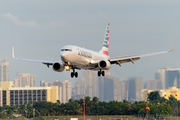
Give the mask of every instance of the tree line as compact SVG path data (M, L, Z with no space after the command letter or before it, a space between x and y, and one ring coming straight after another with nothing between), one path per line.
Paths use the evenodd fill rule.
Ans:
M36 117L39 116L53 116L74 115L83 115L83 102L85 99L85 114L88 115L146 115L146 106L147 104L150 109L149 114L156 116L157 115L179 115L179 110L180 101L176 101L178 100L173 96L170 96L168 100L163 97L160 97L158 91L157 91L149 93L148 96L148 102L142 101L136 101L133 103L128 102L130 101L124 100L122 102L114 101L106 102L102 102L96 97L92 98L88 97L88 96L83 99L77 100L69 99L68 103L61 103L58 99L56 103L55 103L44 101L40 101L33 104L33 105L29 103L20 105L19 107L11 106L0 107L0 118L7 118L7 117L11 118L15 117L13 115L14 113L23 115L25 117L30 118L34 116Z

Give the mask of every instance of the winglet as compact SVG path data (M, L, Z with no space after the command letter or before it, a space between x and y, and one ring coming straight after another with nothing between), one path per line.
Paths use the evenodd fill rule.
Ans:
M15 60L14 51L14 47L12 47L12 56Z
M173 47L170 51L169 49L168 52L172 52L174 50L175 46L176 40L175 41Z

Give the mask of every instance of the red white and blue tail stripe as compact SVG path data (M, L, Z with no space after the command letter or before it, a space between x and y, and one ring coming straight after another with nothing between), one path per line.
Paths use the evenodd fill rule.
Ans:
M109 54L108 50L109 52L109 32L110 28L110 24L109 22L106 28L105 36L102 49L99 51L99 52L108 56Z

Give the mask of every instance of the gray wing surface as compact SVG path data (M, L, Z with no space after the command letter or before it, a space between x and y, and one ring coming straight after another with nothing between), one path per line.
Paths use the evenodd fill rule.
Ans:
M174 43L173 49L167 51L163 51L154 53L144 54L134 55L128 56L114 57L110 58L109 60L111 64L119 64L121 66L122 63L131 62L134 64L134 61L138 60L143 57L152 56L161 54L168 53L174 50L176 40Z
M12 49L12 55L13 59L18 60L31 62L35 62L42 63L48 66L49 68L49 65L52 65L56 62L52 61L46 61L40 60L26 59L20 58L16 58L14 54L14 46Z

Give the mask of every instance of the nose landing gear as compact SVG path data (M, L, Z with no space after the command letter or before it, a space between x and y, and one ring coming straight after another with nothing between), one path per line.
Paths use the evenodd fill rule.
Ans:
M105 72L100 70L99 72L98 70L98 75L100 78L101 74L103 77L105 74Z

